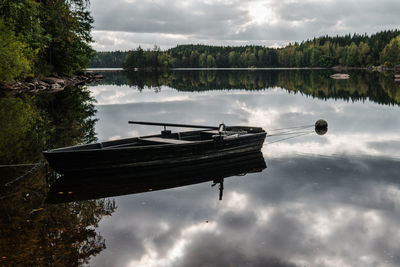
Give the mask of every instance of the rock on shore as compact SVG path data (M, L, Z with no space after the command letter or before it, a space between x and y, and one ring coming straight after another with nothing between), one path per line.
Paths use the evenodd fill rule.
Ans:
M330 76L332 79L348 79L350 78L349 74L339 73L337 73Z
M30 93L36 93L45 91L48 92L56 92L62 90L68 86L78 85L92 82L94 81L103 79L103 75L95 73L87 72L78 75L66 76L60 76L54 75L46 77L38 78L28 78L24 81L20 81L9 84L4 85L0 85L0 91L4 91L12 93L21 93L25 92Z

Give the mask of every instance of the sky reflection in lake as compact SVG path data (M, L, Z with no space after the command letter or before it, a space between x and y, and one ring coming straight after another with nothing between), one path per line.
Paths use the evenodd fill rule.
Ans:
M321 117L329 122L328 134L321 136L312 134L271 144L267 141L274 141L283 137L268 137L262 151L268 167L261 173L225 179L224 199L219 202L217 190L206 183L162 191L131 195L114 198L118 207L112 216L102 220L98 229L106 240L107 249L90 262L96 266L221 266L231 265L240 266L398 266L400 262L400 226L400 191L398 177L400 169L400 127L399 106L381 105L371 101L324 100L301 94L288 93L284 88L277 87L254 91L236 90L219 90L200 92L183 92L167 86L139 90L134 86L97 85L89 87L97 100L98 118L96 129L100 141L135 135L158 133L159 127L128 125L127 120L135 120L218 125L221 121L227 124L262 126L265 130L311 124Z

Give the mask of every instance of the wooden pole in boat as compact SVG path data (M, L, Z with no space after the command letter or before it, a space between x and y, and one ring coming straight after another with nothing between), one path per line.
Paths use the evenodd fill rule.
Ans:
M218 127L213 126L195 125L180 124L166 123L153 122L135 121L128 121L128 123L133 124L149 125L158 126L162 126L167 127L165 126L172 127L176 127L191 128L210 129L218 130L220 128Z

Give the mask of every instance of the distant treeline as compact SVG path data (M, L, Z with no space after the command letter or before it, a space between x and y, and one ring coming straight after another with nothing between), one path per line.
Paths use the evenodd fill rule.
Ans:
M92 68L122 68L128 54L128 52L126 51L113 51L109 52L107 51L105 52L96 52L92 58L89 66Z
M113 67L157 69L164 68L232 68L271 67L331 67L336 66L363 67L384 65L393 66L400 64L400 30L390 30L380 32L370 36L358 34L332 37L326 36L316 38L299 43L290 44L283 48L270 48L262 46L242 46L238 47L232 46L182 45L163 51L156 47L152 49L145 50L140 47L127 52L98 52L91 65L93 67Z

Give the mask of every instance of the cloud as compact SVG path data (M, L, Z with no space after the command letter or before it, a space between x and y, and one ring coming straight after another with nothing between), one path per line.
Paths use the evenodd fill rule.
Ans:
M231 27L242 23L246 18L247 11L240 9L239 3L210 3L199 1L189 1L184 4L180 1L160 1L157 3L150 1L138 1L133 3L122 1L96 1L91 9L96 20L95 25L95 30L112 31L120 31L136 33L153 33L184 34L189 35L194 33L200 35L204 34L213 35L222 33L227 27Z
M230 242L231 241L223 236L217 236L211 233L193 236L193 241L187 249L185 256L177 266L254 266L295 267L297 265L275 257L268 255L268 251L251 256L247 253L247 249L239 244Z
M98 0L91 3L91 11L95 21L94 37L96 41L95 48L101 50L131 49L140 45L147 48L156 44L165 49L179 44L196 43L215 45L234 45L257 44L269 46L308 39L316 36L366 32L370 34L381 30L398 28L400 24L397 18L400 11L400 7L396 0L372 1L351 0L299 1L290 0L284 1L280 0L224 1L155 1L114 1Z

